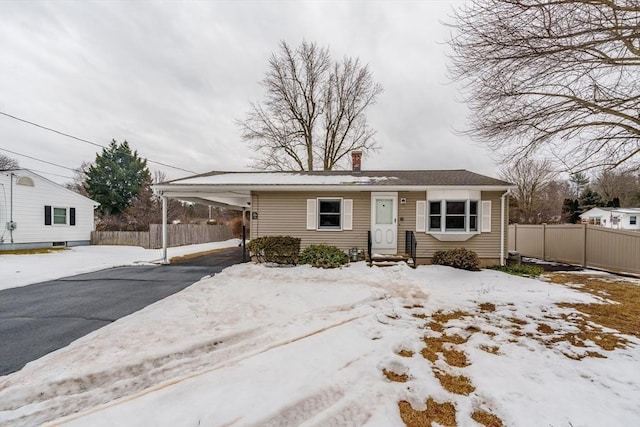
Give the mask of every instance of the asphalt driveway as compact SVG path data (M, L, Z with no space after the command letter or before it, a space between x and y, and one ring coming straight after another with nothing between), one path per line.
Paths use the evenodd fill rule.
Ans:
M214 275L228 266L241 262L242 250L235 248L176 264L160 266L119 267L6 290L0 291L0 376L17 371L27 363L64 346L81 337L118 319L141 309L148 305L180 291L208 275Z

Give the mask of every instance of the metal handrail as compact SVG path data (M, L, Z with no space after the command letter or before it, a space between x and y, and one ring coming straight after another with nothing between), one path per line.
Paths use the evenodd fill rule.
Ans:
M369 259L369 266L372 266L372 240L371 231L370 229L367 233L368 239L367 248L367 252Z
M414 268L416 267L417 263L416 259L417 255L417 241L414 232L410 230L405 230L405 253L412 259Z

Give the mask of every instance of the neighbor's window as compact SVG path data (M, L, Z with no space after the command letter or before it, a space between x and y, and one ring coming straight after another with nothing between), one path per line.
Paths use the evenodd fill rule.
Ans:
M444 200L440 201L429 201L429 231L438 232L460 232L477 231L478 202L470 200L460 201L449 201Z
M342 203L341 199L318 199L318 229L332 229L341 230L341 207Z
M53 224L56 225L66 225L67 223L67 209L65 208L55 208L54 206L53 211Z
M630 225L636 225L637 223L637 216L630 216Z

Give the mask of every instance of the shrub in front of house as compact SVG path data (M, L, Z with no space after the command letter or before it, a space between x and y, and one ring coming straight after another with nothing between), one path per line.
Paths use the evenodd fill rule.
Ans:
M318 245L312 245L304 249L300 257L300 262L303 264L308 264L318 268L336 268L348 263L350 258L340 249L334 246L330 246L323 244Z
M289 236L264 236L252 240L246 245L246 249L253 255L258 262L268 262L282 264L294 265L298 264L300 251L300 245L301 239Z
M436 251L433 256L432 263L438 265L450 266L455 268L473 271L479 270L479 258L475 252L464 248L458 248L454 249Z

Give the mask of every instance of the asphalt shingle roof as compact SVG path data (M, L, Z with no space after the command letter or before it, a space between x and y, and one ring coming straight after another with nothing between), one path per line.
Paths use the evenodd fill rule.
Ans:
M239 183L248 184L246 178L255 177L255 181L250 184L272 184L277 185L277 179L272 179L287 175L289 183L295 182L295 176L299 175L304 183L309 183L311 177L318 177L320 182L323 177L354 177L360 185L367 183L367 178L371 178L370 183L380 186L509 186L513 184L494 178L461 169L459 170L385 170L371 171L367 170L355 172L350 170L283 172L271 172L267 171L261 172L227 172L215 171L172 181L168 183L205 183L207 177L212 177L212 184L225 174L229 181L233 181L235 175L238 179ZM346 179L344 185L354 184Z

